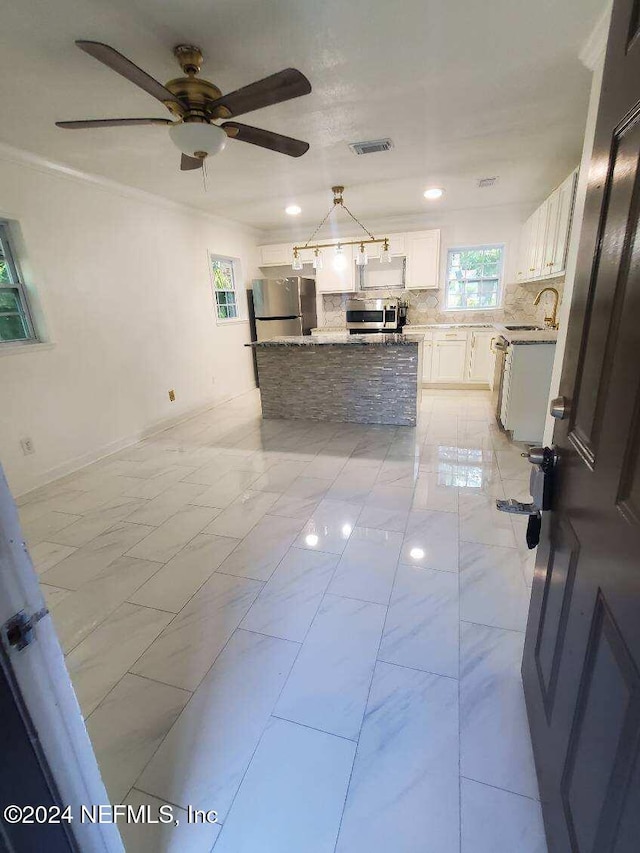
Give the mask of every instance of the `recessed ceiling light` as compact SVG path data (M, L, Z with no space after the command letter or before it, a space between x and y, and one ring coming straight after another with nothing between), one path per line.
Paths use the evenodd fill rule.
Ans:
M301 214L301 207L297 205L293 204L286 207L285 210L286 214L293 216Z
M434 187L427 189L424 193L424 197L428 199L433 200L440 198L443 194L443 189Z

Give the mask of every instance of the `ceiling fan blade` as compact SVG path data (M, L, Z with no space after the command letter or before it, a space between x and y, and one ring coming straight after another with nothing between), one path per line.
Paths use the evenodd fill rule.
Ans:
M177 97L152 77L116 50L108 45L99 42L76 40L76 45L81 49L124 77L163 103L168 101L180 106L183 106Z
M309 143L270 131L234 122L225 122L221 126L230 138L245 142L294 157L300 157L308 151Z
M79 129L139 125L171 125L174 123L170 119L154 118L123 118L121 119L81 120L56 122L56 126L65 129Z
M231 118L261 108L305 95L311 93L311 85L307 78L299 71L292 68L288 68L223 96L209 105L215 116L219 118Z
M194 170L202 168L203 164L203 159L195 158L189 156L183 153L181 159L180 169L183 171Z

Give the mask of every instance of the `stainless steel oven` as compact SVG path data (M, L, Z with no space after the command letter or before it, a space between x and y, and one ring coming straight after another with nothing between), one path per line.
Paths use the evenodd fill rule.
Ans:
M351 299L347 301L346 310L346 325L350 333L383 332L399 332L406 322L406 307L397 299L390 298L384 299Z

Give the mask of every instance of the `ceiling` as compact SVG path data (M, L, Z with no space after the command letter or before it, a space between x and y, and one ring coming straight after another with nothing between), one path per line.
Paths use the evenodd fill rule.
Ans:
M591 76L577 56L606 5L606 0L493 0L489 3L471 3L466 0L404 0L400 3L365 0L101 0L22 0L4 6L0 42L0 67L2 75L0 142L272 232L291 224L292 234L315 224L331 205L330 185L344 183L348 204L361 219L418 215L437 206L446 210L541 201L579 161ZM56 120L85 118L169 116L161 104L73 46L77 38L108 42L162 82L181 75L170 50L177 43L197 43L206 55L202 75L227 92L288 66L297 67L310 78L314 91L309 96L242 116L242 121L310 141L310 152L296 160L235 141L208 163L208 190L204 190L201 173L180 173L179 156L163 127L138 127L64 132L53 125ZM396 147L391 151L356 157L347 147L350 142L391 136ZM436 184L447 191L439 202L425 202L421 191ZM477 189L476 178L499 175L495 188ZM294 223L282 210L292 201L304 209Z

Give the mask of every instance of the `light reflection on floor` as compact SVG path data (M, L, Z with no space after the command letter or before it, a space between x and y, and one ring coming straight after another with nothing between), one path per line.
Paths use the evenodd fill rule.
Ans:
M448 446L438 446L438 453L439 460L437 468L437 484L443 486L480 489L488 482L491 469L481 464L486 455L482 449L470 448L463 448Z

